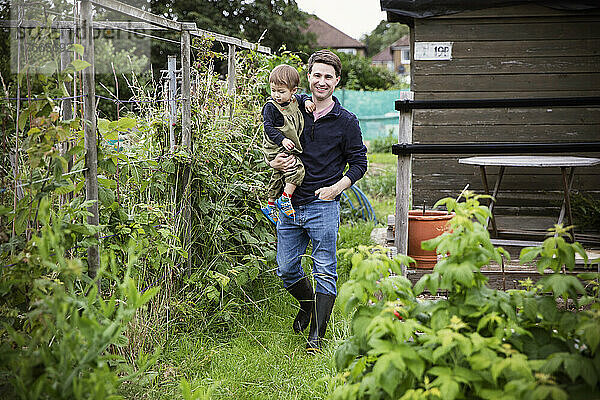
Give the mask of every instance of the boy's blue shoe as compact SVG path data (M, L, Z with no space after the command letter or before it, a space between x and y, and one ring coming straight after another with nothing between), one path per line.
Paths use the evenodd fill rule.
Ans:
M291 203L290 199L284 196L282 196L276 200L276 204L280 211L286 216L290 218L295 218L295 211Z
M266 217L274 224L276 224L278 220L278 213L276 208L273 208L268 205L265 207L261 208L261 210Z

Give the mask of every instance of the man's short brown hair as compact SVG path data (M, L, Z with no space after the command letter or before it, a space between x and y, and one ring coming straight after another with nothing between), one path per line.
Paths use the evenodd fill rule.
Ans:
M300 82L300 77L298 71L293 67L289 65L285 64L280 64L274 68L271 72L269 76L269 82L272 84L285 86L290 90L297 88Z
M342 66L341 61L336 54L329 50L320 50L313 53L310 57L308 61L308 73L310 74L315 63L320 63L332 66L334 68L337 78L341 75Z

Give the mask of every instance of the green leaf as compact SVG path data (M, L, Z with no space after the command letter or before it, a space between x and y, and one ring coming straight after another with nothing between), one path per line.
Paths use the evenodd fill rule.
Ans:
M74 60L70 63L76 71L80 71L92 65L86 61L78 59L77 59L75 60Z
M573 383L577 378L577 377L581 375L583 365L581 361L582 361L582 357L575 354L570 354L563 359L564 367L565 371L570 378Z
M378 359L373 368L373 374L375 377L377 384L392 398L396 397L394 395L396 388L401 381L402 375L401 371L399 370L393 365L392 360L394 356L393 353L389 353L382 356Z
M100 133L105 137L106 134L111 130L109 127L110 121L106 119L102 118L98 118L97 121L97 128Z
M69 50L76 52L78 55L83 56L84 52L84 48L81 44L75 43L74 43L69 46Z
M536 321L537 317L537 303L535 299L531 298L526 298L524 299L523 300L523 312L526 317L530 320L534 322Z
M111 179L107 179L100 176L99 175L97 179L99 184L103 187L109 189L113 189L117 187L117 183L115 180Z
M101 203L104 207L110 207L115 201L116 197L114 193L111 189L106 188L102 186L98 186L98 197Z
M353 341L347 340L335 350L335 357L336 367L338 371L341 371L348 367L356 358L358 355L358 348Z
M542 316L544 320L549 323L554 323L558 322L559 314L557 309L556 302L552 297L544 296L546 297L537 298L537 307L539 312Z
M23 131L23 130L25 126L28 121L29 117L29 113L30 113L29 109L25 109L19 114L18 121L18 127L19 131Z
M581 375L585 381L590 387L595 388L598 382L598 377L597 372L594 367L593 362L589 358L581 357L581 361L583 365L581 369Z
M454 379L451 375L444 374L437 377L432 383L433 386L438 386L442 394L441 398L445 400L453 400L458 396L460 387L458 383Z
M75 190L75 187L71 181L63 181L60 186L56 187L54 191L55 193L59 195L63 195L71 192Z
M593 354L597 352L596 351L600 342L600 325L596 319L591 319L580 325L579 328L583 330L583 338L589 346Z
M425 368L425 363L419 356L416 357L412 359L406 359L404 360L406 365L411 372L417 379L421 379L422 376ZM412 348L411 351L413 351Z
M243 237L247 243L252 244L259 244L260 242L247 231L246 230L242 230L244 231L241 231Z
M541 251L541 247L526 247L521 250L519 258L520 265L521 264L527 263L532 261L539 255Z
M563 296L567 296L572 298L576 298L578 293L585 293L585 289L579 280L575 277L570 275L556 274L552 274L541 279L539 283L543 285L544 290L548 290L552 291L555 297Z
M137 123L136 119L128 117L123 117L118 120L118 130L123 131L134 128L137 124Z

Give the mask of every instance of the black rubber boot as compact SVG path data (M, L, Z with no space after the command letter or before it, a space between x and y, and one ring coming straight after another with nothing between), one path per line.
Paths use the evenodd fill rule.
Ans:
M293 328L294 332L299 333L303 331L308 327L314 305L314 295L312 286L308 277L304 277L286 289L292 296L298 300L300 309L293 323Z
M321 352L323 338L324 338L327 326L336 297L337 296L320 293L316 293L315 311L313 313L311 317L311 322L306 349L309 354L313 354Z

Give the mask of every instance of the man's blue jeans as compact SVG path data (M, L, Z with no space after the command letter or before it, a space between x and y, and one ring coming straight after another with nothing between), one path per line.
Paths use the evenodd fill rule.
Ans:
M280 213L277 225L277 275L282 279L285 289L303 278L305 274L301 265L301 260L307 249L308 243L312 240L312 256L306 256L312 258L313 264L313 273L316 283L315 292L332 295L337 295L336 285L337 275L336 243L340 220L339 201L332 201L316 200L305 205L295 207L296 217L292 219Z

